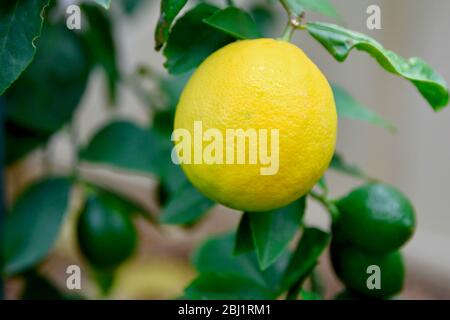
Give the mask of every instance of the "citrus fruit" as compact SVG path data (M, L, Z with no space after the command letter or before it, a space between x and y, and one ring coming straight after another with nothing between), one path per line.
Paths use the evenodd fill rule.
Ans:
M366 252L380 254L387 253L399 249L412 235L415 229L415 216L413 207L407 198L399 191L393 187L377 183L362 186L355 189L336 203L338 209L340 213L339 217L334 224L333 229L338 236L346 239L354 246Z
M333 241L331 245L330 252L332 264L337 276L338 276L348 289L358 294L370 297L377 298L386 299L401 291L404 279L404 267L402 258L400 253L396 251L383 255L370 255L350 246L341 245ZM368 280L374 274L369 267L374 266L379 267L380 287L369 289Z
M194 140L202 139L195 132L195 124L200 122L203 133L212 128L222 136L203 140L200 147L194 143L187 151L177 151L177 157L185 160L180 160L182 168L193 185L210 198L231 208L249 211L267 211L287 205L308 192L324 173L328 166L334 152L337 130L337 118L334 98L328 81L317 67L301 49L285 41L271 39L240 40L221 48L206 59L194 73L183 90L175 113L174 134L179 129L187 131ZM229 130L241 131L241 139L244 132L256 132L258 138L252 139L246 136L245 151L236 139L234 145L226 138ZM210 154L213 161L184 161L192 154L203 151L204 157L208 146L223 144ZM271 161L262 161L261 148L271 157ZM245 152L245 162L237 162L239 152ZM251 162L251 153L256 154L257 161ZM236 155L229 161L225 154ZM264 146L264 132L267 138Z
M136 246L137 240L137 233L134 225L130 217L129 213L125 212L119 207L115 206L104 198L94 196L90 196L87 200L78 220L77 228L78 240L81 251L90 263L95 267L104 269L113 268L117 266L131 256Z

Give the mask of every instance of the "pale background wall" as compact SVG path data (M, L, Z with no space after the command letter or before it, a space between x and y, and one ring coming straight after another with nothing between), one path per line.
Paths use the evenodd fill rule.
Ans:
M348 89L357 99L392 121L398 127L398 132L393 134L367 124L343 119L339 126L338 150L344 153L349 161L359 165L371 175L396 186L411 198L417 210L418 229L414 238L405 249L409 269L444 289L449 289L450 277L450 107L436 115L410 83L385 72L365 53L353 52L345 63L339 64L317 43L304 32L297 32L293 41L303 48L330 79ZM418 56L425 59L450 82L450 1L446 0L334 0L349 28L369 34L389 48L404 56ZM149 1L133 19L120 21L117 35L120 42L121 67L126 74L131 74L138 64L147 64L164 73L162 55L153 51L153 36L155 22L159 13L158 1ZM93 131L106 121L106 103L103 92L104 78L98 73L92 79L83 101L83 107L77 115L81 130L81 141L86 141ZM127 88L122 88L118 111L144 124L146 120L141 104ZM55 139L51 147L55 162L63 168L71 161L67 138L63 135ZM366 26L366 8L371 4L378 4L382 11L382 30L369 31ZM333 195L341 195L359 182L333 173L329 178ZM317 205L312 204L307 219L312 223L322 225L327 223L326 216ZM275 4L281 23L272 36L278 36L283 28L284 12ZM136 178L133 183L137 187L148 187L148 179ZM245 7L258 1L236 0L237 5ZM239 216L227 212L233 225ZM309 19L321 17L312 14Z

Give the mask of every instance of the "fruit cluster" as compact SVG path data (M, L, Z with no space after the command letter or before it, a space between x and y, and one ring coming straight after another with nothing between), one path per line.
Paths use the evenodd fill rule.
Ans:
M395 188L380 183L375 183L362 186L352 191L347 195L335 202L339 214L332 225L333 239L330 249L331 261L336 274L345 285L348 291L356 296L386 299L401 291L404 278L404 267L402 257L399 250L411 237L415 229L415 216L413 207L406 197ZM371 277L372 273L376 277Z

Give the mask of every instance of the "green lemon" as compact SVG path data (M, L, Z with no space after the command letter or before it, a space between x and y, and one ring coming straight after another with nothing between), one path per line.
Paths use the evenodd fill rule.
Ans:
M135 249L137 241L137 232L128 212L124 211L124 207L118 206L113 202L107 199L97 195L93 195L88 198L79 218L77 226L78 241L81 250L83 254L92 265L98 268L105 269L115 268L131 256Z
M343 198L335 202L340 213L339 217L333 226L333 230L337 237L345 238L354 246L368 253L383 254L397 250L411 237L415 229L415 217L414 210L410 202L403 194L393 187L378 183L376 184L369 184L355 189Z
M404 264L400 252L397 251L382 255L370 255L350 246L338 244L334 240L331 246L330 253L332 264L337 276L338 276L348 289L357 294L373 298L386 299L401 291L404 280Z

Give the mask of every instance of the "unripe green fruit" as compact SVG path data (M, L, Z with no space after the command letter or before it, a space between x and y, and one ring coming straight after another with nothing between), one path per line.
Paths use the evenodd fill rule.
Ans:
M413 207L407 198L395 188L381 184L369 184L364 186L357 188L341 199L335 202L340 214L333 226L333 231L337 237L348 240L355 247L365 252L375 254L385 254L399 249L412 235L415 229L415 216Z
M341 280L347 288L356 293L364 296L381 299L387 299L401 291L404 280L404 266L401 254L397 251L383 255L371 255L364 253L357 249L347 245L341 245L333 240L330 250L332 264L336 274ZM376 278L379 274L379 288L373 287L376 283ZM379 268L378 271L374 268Z
M78 239L80 248L83 254L92 265L98 268L105 269L115 268L131 256L135 249L137 241L137 233L134 225L130 217L129 213L125 212L118 207L114 207L111 203L100 197L91 196L87 200L84 208L80 215L77 226Z

